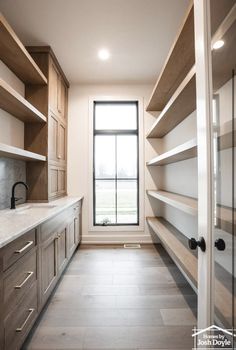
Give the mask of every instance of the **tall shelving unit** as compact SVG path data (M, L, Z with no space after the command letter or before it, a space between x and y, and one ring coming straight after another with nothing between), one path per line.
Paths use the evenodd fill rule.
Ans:
M41 46L25 47L15 33L4 17L0 13L0 57L2 61L25 85L25 95L23 96L16 91L5 81L0 78L0 108L7 112L24 123L24 149L5 144L0 143L0 156L16 159L20 159L26 161L26 179L29 186L27 193L27 200L34 202L46 202L66 195L67 191L66 185L67 173L67 123L68 95L69 83L55 55L50 46Z
M147 112L161 112L147 134L147 141L151 138L162 138L175 128L196 109L196 77L194 43L194 13L193 2L191 2L176 39L172 47L152 93L146 109ZM197 252L189 250L188 243L188 238L174 226L163 217L146 217L148 225L160 241L193 288L197 292L198 281L197 264ZM198 202L197 198L186 197L179 193L169 192L163 189L147 189L147 196L153 200L165 205L170 206L188 215L197 217L198 213ZM157 166L160 167L197 157L197 137L177 146L172 149L157 156L147 162L146 165L148 168ZM231 61L235 56L231 51L236 49L227 36L229 44L225 49L223 66L221 57L216 63L214 69L221 72L214 81L213 91L216 91L226 83L230 77L229 73L231 68L236 63ZM216 303L225 320L231 312L229 302L229 290L222 284L220 280L216 279ZM232 218L232 209L227 207L218 205L217 210L217 214L219 226L228 234L232 234L230 222ZM227 125L225 129L218 134L218 150L223 150L232 147L232 131L227 130ZM221 31L221 24L219 20L224 14L218 16L217 21L213 21L219 28L213 27L215 34L212 39L212 45ZM231 30L236 30L236 23ZM217 65L222 68L217 70ZM230 32L225 35L230 36Z
M196 90L195 67L194 32L194 14L193 3L191 2L175 41L172 47L152 93L146 109L149 112L161 111L159 115L147 134L147 139L152 138L162 138L172 130L196 109ZM188 251L186 242L187 238L182 234L164 218L160 217L147 217L148 224L170 254L177 265L180 266L182 271L195 290L197 287L197 256ZM175 208L191 216L197 216L197 199L188 197L177 193L173 193L160 189L154 190L150 188L147 192L148 197ZM147 162L147 167L160 166L164 166L189 159L197 156L197 139L194 138L177 146L170 150L152 159Z
M25 85L25 86L30 85L38 87L47 85L47 79L19 39L2 14L0 14L0 58L6 65ZM29 124L47 124L47 117L25 98L16 91L8 84L4 80L0 79L0 108L1 108L23 122ZM14 147L0 143L0 155L6 157L17 159L21 159L26 161L45 162L46 160L46 154L40 154L16 147Z

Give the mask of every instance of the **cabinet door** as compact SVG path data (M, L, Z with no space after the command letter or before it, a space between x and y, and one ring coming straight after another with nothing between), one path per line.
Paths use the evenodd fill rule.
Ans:
M67 260L67 246L66 242L67 236L67 229L66 227L59 231L58 238L58 274L60 275L62 272L66 264Z
M62 78L60 78L59 88L60 90L58 91L60 91L58 95L58 112L61 118L65 121L66 121L67 115L67 88Z
M66 159L66 128L64 124L63 123L59 123L58 126L58 147L57 156L57 160L62 163L62 162L65 163Z
M74 216L73 216L70 221L68 225L68 234L67 241L68 257L70 257L72 255L76 248L76 243L75 226L75 220Z
M59 168L58 171L58 194L61 195L65 194L66 192L66 169L64 168Z
M49 75L49 91L50 97L49 95L50 106L50 110L57 115L58 115L58 96L60 93L60 86L59 88L60 81L60 77L58 72L55 66L51 60Z
M46 301L51 292L55 285L57 277L57 249L58 251L57 242L58 238L57 233L55 233L45 242L44 242L41 248L41 260L42 258L41 265L41 299L43 303Z
M59 143L58 136L59 124L57 119L54 114L50 113L49 118L49 141L48 139L49 147L49 160L52 161L57 161L58 159L58 151Z
M58 168L54 166L50 166L49 169L49 197L52 198L57 196L58 194Z
M78 216L76 216L74 220L76 221L74 221L75 223L75 240L77 246L80 242L81 238L80 226L81 226L80 214L79 212Z
M49 168L49 198L52 198L64 195L65 193L66 195L66 169L65 167L51 166Z

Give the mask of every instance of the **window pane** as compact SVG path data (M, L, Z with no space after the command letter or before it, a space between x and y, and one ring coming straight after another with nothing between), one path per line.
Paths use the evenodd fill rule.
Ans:
M95 178L115 178L115 157L116 159L115 152L115 136L102 136L99 135L95 136Z
M116 222L115 195L115 181L109 180L111 181L107 181L97 180L95 184L96 197L95 220L96 224L109 224L114 223Z
M137 181L135 180L121 180L117 182L117 223L137 223L138 218L137 207Z
M137 136L135 135L129 135L123 136L117 136L117 177L120 178L136 178L137 176Z
M95 129L98 130L137 130L137 103L95 103Z

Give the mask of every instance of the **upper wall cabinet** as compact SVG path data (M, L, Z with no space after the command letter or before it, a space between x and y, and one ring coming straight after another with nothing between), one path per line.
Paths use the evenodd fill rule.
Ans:
M11 27L0 12L0 58L9 68L12 71L26 84L47 84L47 80L45 76L25 48Z
M50 104L50 109L55 115L64 119L66 118L67 93L67 89L65 83L52 59L50 58L49 80L49 84Z

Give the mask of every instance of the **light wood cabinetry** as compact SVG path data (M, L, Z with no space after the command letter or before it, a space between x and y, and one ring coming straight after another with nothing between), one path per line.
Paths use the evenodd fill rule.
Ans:
M57 276L57 234L53 233L51 237L42 244L41 249L41 302L44 303L48 298L51 293L51 292L55 285Z
M44 165L45 171L40 173L44 175L33 181L34 186L29 192L29 200L41 200L48 201L55 198L66 195L67 149L67 106L68 90L69 84L53 52L50 47L28 47L28 50L48 79L47 93L42 94L41 106L38 106L39 110L43 110L45 103L48 107L48 119L47 128L43 129L37 131L37 135L41 135L36 141L47 140L47 145L46 154L48 158L46 164ZM34 86L27 86L26 93L29 101L34 98ZM27 180L31 185L33 176L32 169L32 165L27 166ZM26 139L28 139L32 133L32 126L25 128ZM34 147L32 142L28 144L30 148ZM44 189L42 192L42 185Z
M12 242L0 249L0 350L19 350L37 317L52 292L62 273L80 242L80 229L81 201L79 201L68 208Z
M28 52L11 27L4 17L0 13L0 58L12 72L16 74L25 85L27 91L28 85L33 92L30 100L25 93L25 97L20 94L6 82L0 78L0 108L1 108L26 124L31 124L38 125L38 131L47 123L47 111L46 104L41 104L43 94L47 89L47 79L46 77L37 64ZM1 152L1 156L25 160L30 160L34 159L40 162L45 160L46 153L43 152L43 148L38 148L38 151L28 148L27 138L26 136L24 149L21 148L11 147L6 144L1 144L1 148L4 149L10 147L9 152ZM24 154L28 151L35 153L36 154ZM31 127L35 130L35 125ZM35 139L33 143L38 143Z
M51 112L49 116L49 162L53 164L55 163L64 164L66 163L66 124L57 118L56 115Z
M38 278L37 229L33 229L1 249L0 250L0 307L1 311L0 316L0 348L6 350L19 349L35 320L38 313Z
M68 256L71 256L73 253L76 247L76 243L75 228L75 218L76 217L72 216L69 222L68 227L67 247L68 252Z
M58 258L57 256L58 264L58 274L60 275L62 272L63 271L68 259L67 248L67 228L65 227L59 231L57 238L58 236Z
M54 114L60 117L65 120L66 119L67 109L67 88L65 82L56 66L52 60L50 60L49 79L49 96L50 104L49 102L50 109Z
M25 98L18 93L2 79L0 79L0 107L20 120L24 122L24 149L21 149L3 144L0 145L0 156L15 158L34 162L26 165L26 178L29 185L29 190L26 197L30 201L48 201L56 197L60 197L66 194L66 162L67 118L68 92L69 84L51 48L47 46L25 48L23 44L4 17L0 13L0 59L25 83ZM51 165L58 168L57 171L51 169ZM53 176L59 179L56 181L51 181ZM52 182L56 186L51 186Z

